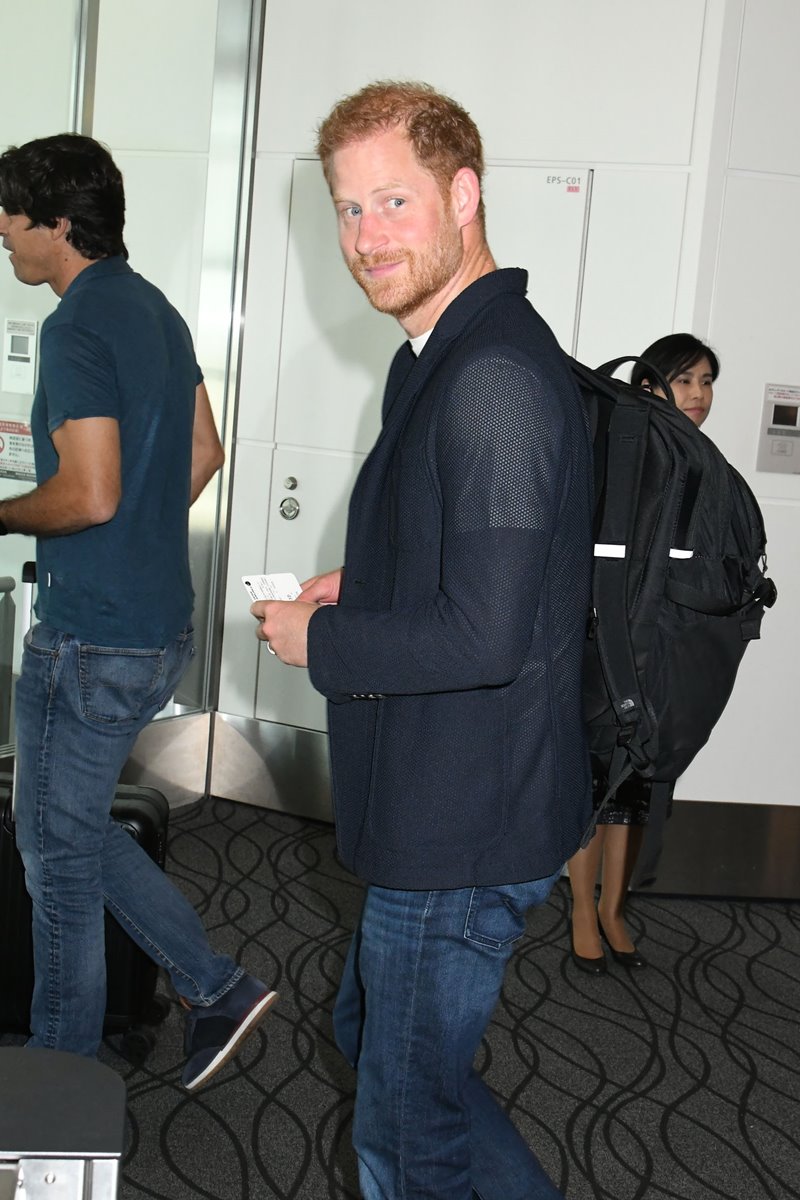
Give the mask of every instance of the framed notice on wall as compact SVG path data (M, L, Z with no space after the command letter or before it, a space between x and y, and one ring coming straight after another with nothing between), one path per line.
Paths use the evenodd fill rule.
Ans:
M17 479L35 483L35 469L32 436L30 426L17 418L0 416L0 478Z

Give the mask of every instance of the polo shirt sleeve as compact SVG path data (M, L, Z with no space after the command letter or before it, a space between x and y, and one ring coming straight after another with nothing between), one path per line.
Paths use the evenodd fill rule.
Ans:
M40 362L40 380L46 396L48 433L53 434L65 421L94 417L107 417L120 420L120 404L114 364L109 347L92 331L73 325L57 325L43 333Z

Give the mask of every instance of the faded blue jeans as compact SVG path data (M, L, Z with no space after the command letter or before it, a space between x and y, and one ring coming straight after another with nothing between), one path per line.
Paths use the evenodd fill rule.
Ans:
M424 892L368 887L361 919L349 951L333 1018L338 1047L358 1072L353 1134L364 1200L558 1200L563 1197L472 1066L501 989L505 968L516 942L525 931L525 912L546 900L559 873L525 884Z
M101 1039L105 1005L104 904L148 955L167 970L177 992L194 1004L211 1004L236 983L244 972L228 956L213 954L195 909L127 832L110 820L110 809L118 777L139 732L168 701L194 652L190 628L163 648L125 649L94 646L41 624L28 631L16 694L16 835L32 900L35 979L29 1045L95 1056Z

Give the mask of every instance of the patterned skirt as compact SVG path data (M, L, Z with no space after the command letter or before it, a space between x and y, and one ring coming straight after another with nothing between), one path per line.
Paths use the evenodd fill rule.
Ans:
M598 819L599 825L621 825L644 826L648 823L650 803L651 782L632 775L622 783L614 796L610 798ZM603 775L593 775L593 798L595 807L599 806L605 794L607 783Z

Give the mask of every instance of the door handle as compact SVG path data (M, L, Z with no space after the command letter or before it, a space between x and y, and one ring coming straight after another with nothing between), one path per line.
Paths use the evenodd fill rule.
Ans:
M282 517L286 520L294 520L299 515L300 509L300 504L294 496L284 497L280 503L279 510Z

